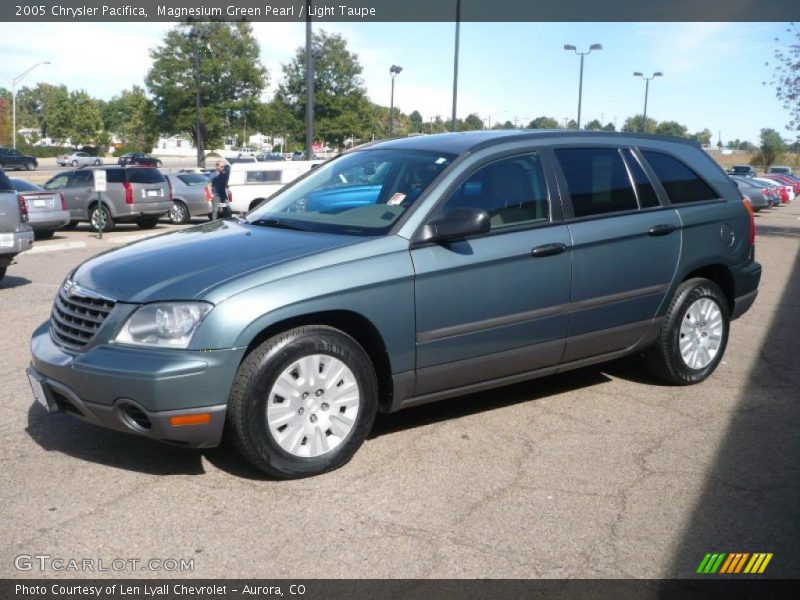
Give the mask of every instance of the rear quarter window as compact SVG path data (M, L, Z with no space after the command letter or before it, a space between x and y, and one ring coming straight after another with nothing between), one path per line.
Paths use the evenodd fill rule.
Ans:
M247 183L281 183L281 171L273 170L266 170L264 171L247 171L245 181Z
M108 183L125 183L125 173L124 169L118 168L116 169L106 169L106 175Z
M129 183L146 184L160 184L165 182L164 176L157 169L149 168L134 168L128 170L127 174Z
M671 156L658 152L645 150L641 152L660 181L669 199L672 204L683 204L718 199L719 195L698 175L690 168L679 160Z
M176 177L187 186L193 186L204 185L208 183L209 179L204 175L197 173L192 173L188 174L181 174Z

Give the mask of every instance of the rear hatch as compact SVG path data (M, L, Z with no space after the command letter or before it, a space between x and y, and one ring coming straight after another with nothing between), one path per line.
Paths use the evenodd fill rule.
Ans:
M168 184L164 176L158 169L147 167L130 167L126 169L127 175L127 181L131 188L133 200L134 204L144 203L144 204L168 201L169 196Z
M59 193L50 191L24 191L19 193L25 200L29 213L44 212L48 212L56 210L62 210L61 197Z

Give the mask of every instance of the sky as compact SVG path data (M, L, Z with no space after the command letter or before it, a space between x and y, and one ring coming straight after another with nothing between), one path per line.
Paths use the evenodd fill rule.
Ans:
M788 40L783 23L461 23L458 117L476 113L487 123L508 120L524 124L541 115L563 120L577 118L579 57L563 49L563 44L572 44L585 51L594 42L604 46L584 59L582 122L597 119L621 126L625 118L643 111L645 83L632 75L633 71L665 73L650 84L647 115L658 120L674 120L687 125L691 132L709 128L713 133L713 141L737 139L758 142L760 128L770 127L790 139L791 133L784 128L790 117L768 83L772 75L773 51ZM0 85L10 87L7 81L38 61L52 61L29 74L19 86L41 83L63 84L105 99L143 81L150 64L148 50L160 44L171 23L75 23L0 23ZM395 105L407 113L418 109L426 120L438 115L448 120L452 109L454 23L323 23L315 27L342 34L362 64L366 91L373 101L388 106L390 99L389 67L396 63L404 68L396 78ZM261 60L270 72L269 98L282 77L281 67L304 42L304 23L254 23L254 32L261 46Z

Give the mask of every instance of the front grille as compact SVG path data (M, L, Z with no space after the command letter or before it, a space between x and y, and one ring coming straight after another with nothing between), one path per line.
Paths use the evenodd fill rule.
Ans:
M74 286L68 281L59 291L54 303L50 321L50 331L55 342L70 349L78 350L86 346L93 338L115 305L115 301L91 296L84 290L77 294Z

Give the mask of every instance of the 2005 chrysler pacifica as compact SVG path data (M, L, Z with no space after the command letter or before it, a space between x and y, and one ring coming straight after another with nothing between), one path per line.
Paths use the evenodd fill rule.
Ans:
M723 172L696 144L669 138L601 133L502 131L421 136L368 145L323 164L241 219L219 221L152 238L94 257L70 273L57 294L50 319L33 333L30 378L35 397L51 411L65 411L95 424L186 446L204 448L218 446L225 428L247 460L272 476L300 478L344 465L365 440L378 410L386 412L642 352L657 375L674 384L692 384L708 378L723 357L731 322L752 306L762 270L754 258L754 226L749 206Z

